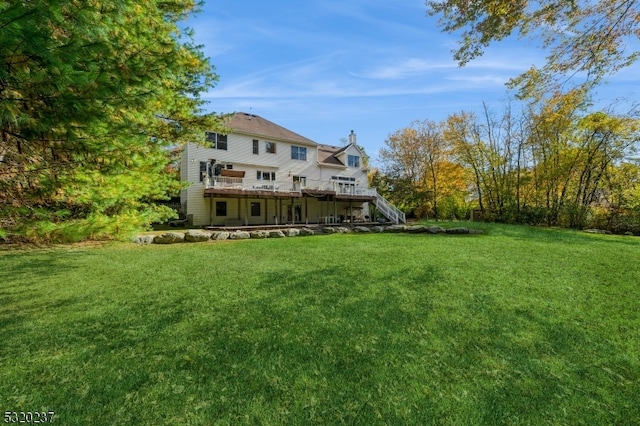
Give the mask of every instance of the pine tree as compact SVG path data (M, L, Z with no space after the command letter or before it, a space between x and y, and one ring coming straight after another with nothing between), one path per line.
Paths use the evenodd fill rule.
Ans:
M181 21L198 10L199 4L192 0L116 0L109 2L93 0L33 0L21 2L0 1L0 230L0 236L18 236L43 240L76 240L93 237L120 236L135 229L169 217L172 212L151 203L176 190L176 180L166 172L170 159L166 149L186 142L203 140L204 130L218 130L220 121L215 114L203 114L199 94L214 86L217 76L200 47L193 44L190 32Z

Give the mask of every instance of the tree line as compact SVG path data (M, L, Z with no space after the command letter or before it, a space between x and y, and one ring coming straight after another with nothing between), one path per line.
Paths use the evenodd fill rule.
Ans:
M175 214L153 202L175 193L186 184L175 178L173 152L187 142L205 143L204 131L225 132L222 118L213 112L205 113L200 95L215 86L218 77L184 20L201 9L202 0L121 0L109 2L90 0L54 0L0 1L0 240L61 241L121 237ZM638 228L638 163L627 159L638 138L637 116L585 110L585 93L619 70L634 63L640 55L632 43L640 38L638 0L577 2L560 0L470 2L466 0L426 0L427 14L438 17L443 32L462 33L455 59L462 65L481 55L486 47L513 34L540 40L548 53L545 66L533 68L508 82L521 99L533 100L528 109L515 115L509 108L500 116L459 113L438 124L425 119L391 135L381 155L383 170L372 175L372 184L407 211L419 216L461 217L476 209L487 219L579 227L594 224L611 228ZM578 73L581 77L565 95L553 95Z
M379 154L382 167L370 174L371 185L414 217L439 219L466 218L476 215L486 220L578 228L595 227L620 232L640 232L640 163L635 155L640 139L640 122L636 110L621 115L605 111L591 111L584 91L576 89L567 93L551 96L540 102L532 102L516 113L510 104L499 114L495 114L485 105L481 114L462 112L451 115L441 123L428 120L416 121L389 136Z

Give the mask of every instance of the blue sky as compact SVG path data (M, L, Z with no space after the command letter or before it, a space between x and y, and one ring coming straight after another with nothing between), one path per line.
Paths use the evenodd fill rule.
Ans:
M361 144L374 161L389 134L409 125L412 121L426 119L441 121L451 114L462 111L479 111L484 101L492 111L501 112L508 96L504 82L535 64L541 64L544 56L534 41L514 39L491 46L482 57L461 68L453 61L451 51L456 45L456 36L443 34L436 28L436 18L427 17L423 0L283 0L277 2L224 0L206 0L203 11L187 23L195 30L195 39L210 59L220 77L217 86L202 97L209 102L205 109L221 113L238 111L254 113L320 143L338 145L354 129ZM600 99L607 105L620 96L638 97L640 67L635 66L618 74L599 92Z

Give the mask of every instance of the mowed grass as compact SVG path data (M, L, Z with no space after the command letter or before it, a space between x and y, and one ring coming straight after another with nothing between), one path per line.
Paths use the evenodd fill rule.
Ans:
M97 247L74 247L0 253L0 410L5 411L54 411L58 424L476 424L551 425L640 424L640 242L639 238L592 235L570 231L476 224L487 230L485 235L356 234L157 246L114 244Z

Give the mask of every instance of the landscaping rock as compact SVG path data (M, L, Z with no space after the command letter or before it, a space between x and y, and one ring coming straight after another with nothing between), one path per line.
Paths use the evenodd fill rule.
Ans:
M383 232L393 233L397 233L404 232L406 228L406 226L405 225L401 225L397 224L399 225L393 225L386 227L385 227Z
M340 226L326 226L318 229L304 228L290 228L282 230L269 230L235 231L231 232L225 231L188 230L184 233L170 232L160 235L136 235L131 241L137 244L172 244L182 242L203 242L209 240L222 240L231 239L235 240L248 239L278 238L341 233L381 233L385 232L398 233L404 232L414 234L424 233L435 234L445 233L450 234L485 234L482 230L459 227L446 229L439 226L408 225L397 225L368 227L360 225L348 227ZM583 232L601 234L611 234L610 230L588 229Z
M185 241L190 242L204 242L209 241L211 237L211 233L205 231L197 230L188 230L185 234L184 239Z
M446 231L445 229L439 226L431 226L427 228L427 232L433 234L445 233Z
M242 231L235 231L230 234L229 238L233 240L237 240L250 239L251 237L249 233L250 232Z
M611 232L606 230L596 229L587 229L583 231L583 232L595 234L611 234Z
M405 232L410 233L426 233L428 230L428 228L422 225L414 225L406 227Z
M293 237L298 236L302 233L301 232L299 229L291 228L292 229L288 229L284 230L285 235L289 237Z
M225 231L216 231L211 234L211 239L214 240L225 240L229 239L230 235L230 233Z
M446 233L449 234L469 234L469 229L465 227L459 227L455 228L450 228L446 229Z
M358 233L369 233L372 231L368 228L363 226L357 226L353 228L353 232Z
M183 242L185 238L185 234L181 233L169 232L171 233L166 233L162 235L157 236L153 239L153 243L158 244L171 244Z
M152 244L155 237L155 235L138 235L132 239L133 242L137 244L141 244L145 245L148 244Z

